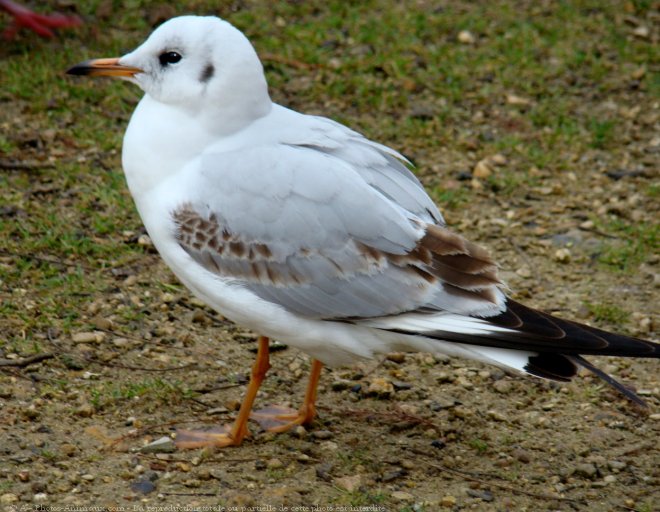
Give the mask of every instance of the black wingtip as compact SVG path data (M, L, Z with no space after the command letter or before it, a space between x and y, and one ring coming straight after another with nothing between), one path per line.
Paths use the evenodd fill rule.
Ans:
M529 357L527 365L523 369L527 372L538 377L559 381L568 382L577 374L578 369L578 365L568 357L562 354L548 353L539 353L539 354Z

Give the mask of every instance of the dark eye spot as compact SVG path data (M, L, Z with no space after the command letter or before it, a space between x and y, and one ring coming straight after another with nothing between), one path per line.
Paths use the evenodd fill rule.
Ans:
M204 69L200 78L201 83L205 83L207 82L214 76L215 70L214 66L211 64L207 64Z
M172 51L162 53L159 57L159 61L162 66L166 66L170 64L174 64L180 61L182 57L179 53Z

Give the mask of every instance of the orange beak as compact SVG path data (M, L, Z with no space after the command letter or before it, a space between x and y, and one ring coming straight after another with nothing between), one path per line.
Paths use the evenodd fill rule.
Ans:
M127 77L132 77L136 74L144 71L139 68L121 65L118 63L120 58L102 58L100 59L93 59L77 64L66 71L67 74L75 75L98 76Z

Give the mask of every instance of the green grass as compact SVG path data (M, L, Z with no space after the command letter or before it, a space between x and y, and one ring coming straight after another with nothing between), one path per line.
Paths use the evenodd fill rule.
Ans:
M614 239L603 243L598 258L599 263L613 270L623 272L635 272L640 264L648 260L651 255L657 254L659 225L645 222L630 222L614 216L608 222L604 222L599 219L596 220L596 225L604 232L612 235Z
M152 405L159 403L173 403L191 396L191 391L185 388L182 382L156 378L129 382L115 383L101 382L88 389L89 400L95 409L100 410L111 407L123 402L137 399L146 400Z
M468 444L480 454L482 454L486 453L489 449L487 442L483 440L479 439L472 439Z
M595 303L587 302L586 304L587 308L596 321L619 325L624 324L629 320L630 313L615 305L602 303Z

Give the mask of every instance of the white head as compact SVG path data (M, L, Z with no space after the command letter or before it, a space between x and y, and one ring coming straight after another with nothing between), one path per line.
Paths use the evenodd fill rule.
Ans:
M143 44L130 53L118 59L99 59L88 61L73 67L68 72L72 74L114 76L126 79L138 85L153 99L166 105L190 111L194 115L211 109L222 117L232 117L239 114L244 119L262 117L272 108L262 66L250 42L240 31L227 22L216 17L182 16L170 20L158 27Z

